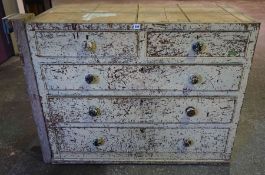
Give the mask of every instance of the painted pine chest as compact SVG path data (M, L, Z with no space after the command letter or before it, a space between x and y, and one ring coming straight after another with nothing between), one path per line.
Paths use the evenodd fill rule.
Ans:
M29 86L29 93L32 98L33 114L37 124L45 162L57 163L185 163L208 162L224 162L229 161L231 154L235 135L259 28L258 23L229 7L223 5L209 4L174 4L168 4L76 4L60 6L51 9L40 15L25 22L26 37L24 56L25 68L35 76L26 75Z

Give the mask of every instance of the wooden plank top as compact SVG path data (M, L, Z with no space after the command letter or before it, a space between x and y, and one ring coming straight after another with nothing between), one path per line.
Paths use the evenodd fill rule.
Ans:
M41 14L34 18L31 22L36 23L251 23L255 22L254 20L235 9L231 7L225 5L221 5L214 3L202 3L198 4L192 3L180 3L170 4L166 3L162 4L141 4L137 3L133 4L105 4L88 3L86 4L69 4L65 5L57 6Z

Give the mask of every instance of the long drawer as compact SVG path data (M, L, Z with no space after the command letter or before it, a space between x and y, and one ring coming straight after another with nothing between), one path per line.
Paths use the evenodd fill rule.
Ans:
M242 65L54 65L42 64L41 69L42 79L45 81L47 90L170 90L187 91L187 89L191 91L215 91L238 90L241 78L242 70Z
M147 32L147 56L154 57L207 57L241 57L245 56L246 48L248 42L249 32L210 32L205 32Z
M86 153L93 152L108 152L125 153L132 152L130 153L145 152L167 153L169 152L173 153L192 152L196 153L213 152L224 152L225 150L226 141L229 129L179 129L163 129L159 128L155 129L135 128L56 128L57 136L56 142L60 152L69 152L73 153L78 152Z
M69 123L73 122L88 123L149 123L153 124L158 123L227 123L231 122L233 116L235 103L235 99L230 97L49 97L48 100L49 108L49 112L46 117L48 122L52 122Z
M138 36L136 32L46 32L40 31L42 32L36 32L36 51L35 55L41 56L45 56L52 57L50 56L63 57L84 57L115 57L124 58L137 57L138 49Z

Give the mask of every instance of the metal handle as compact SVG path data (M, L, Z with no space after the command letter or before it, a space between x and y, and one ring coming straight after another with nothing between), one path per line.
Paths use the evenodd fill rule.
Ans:
M95 139L93 143L94 146L99 146L104 145L105 141L104 138L97 138L99 139Z
M88 84L92 84L93 82L94 80L95 82L95 76L91 74L89 74L85 76L85 80Z
M196 54L197 52L197 54L201 52L203 48L203 43L200 42L196 42L192 44L192 49Z
M97 46L95 42L87 42L86 45L86 49L91 52L93 53L97 52L96 51Z
M93 117L101 115L100 114L100 109L96 107L93 106L89 108L89 115Z
M183 139L183 146L186 147L190 147L193 143L194 142L190 139Z
M195 75L191 75L193 76L190 76L189 80L191 84L197 84L199 81L199 76Z
M187 107L185 111L187 116L192 117L196 114L196 111L194 107Z

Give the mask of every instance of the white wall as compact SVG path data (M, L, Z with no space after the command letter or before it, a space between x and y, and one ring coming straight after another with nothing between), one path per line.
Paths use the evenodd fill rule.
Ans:
M6 15L13 14L11 13L16 13L18 12L17 1L18 0L2 0Z

